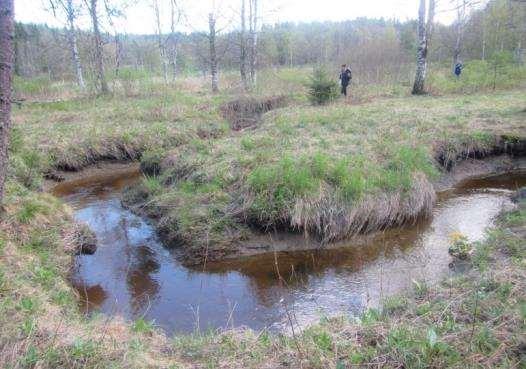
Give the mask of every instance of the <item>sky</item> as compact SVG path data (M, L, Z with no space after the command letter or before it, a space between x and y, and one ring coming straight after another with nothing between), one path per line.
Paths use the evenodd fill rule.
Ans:
M262 23L271 24L279 22L339 21L353 19L360 17L397 19L404 20L416 18L419 0L259 0ZM182 32L206 29L207 15L214 7L219 15L218 21L218 27L230 28L236 26L239 16L236 12L240 5L241 0L177 0L184 11L185 15L178 28ZM152 7L152 0L108 0L112 3L136 3L125 8L125 16L115 21L116 26L121 33L136 34L150 34L155 32L154 14ZM49 10L49 0L15 0L15 16L18 21L28 23L43 23L53 26L63 26L62 22L56 19ZM455 16L451 4L453 0L438 0L437 20L447 24L452 22ZM169 0L158 0L161 8L163 29L169 31ZM89 19L85 16L81 16L78 22L80 28L89 28ZM103 0L98 7L102 8ZM111 33L111 28L105 30ZM73 0L79 2L83 0Z

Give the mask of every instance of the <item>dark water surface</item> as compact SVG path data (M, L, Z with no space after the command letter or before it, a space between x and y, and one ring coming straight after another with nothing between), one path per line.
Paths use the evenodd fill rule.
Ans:
M94 255L81 255L76 258L74 284L84 298L81 306L89 312L98 311L108 314L119 314L131 319L143 317L170 332L191 331L197 329L244 326L259 329L266 327L275 330L289 330L291 321L301 327L325 316L360 313L364 308L377 305L381 299L411 286L414 280L424 280L431 284L453 272L449 267L451 259L447 251L451 233L460 232L473 241L483 239L485 230L504 206L510 204L510 191L526 184L526 172L468 181L455 189L441 195L432 220L403 229L389 231L371 238L366 245L353 246L353 240L345 247L335 249L265 255L206 265L206 270L184 268L168 250L163 247L150 224L122 207L119 199L122 188L141 178L135 169L95 176L82 180L60 183L53 191L72 205L78 220L87 222L98 238L99 248Z

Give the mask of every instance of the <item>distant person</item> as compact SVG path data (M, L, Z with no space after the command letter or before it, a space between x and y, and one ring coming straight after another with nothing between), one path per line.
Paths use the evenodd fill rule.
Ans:
M454 73L457 78L459 78L462 72L463 66L464 65L460 62L457 62L454 69Z
M346 64L343 64L341 68L340 76L339 77L341 85L341 94L345 96L347 96L347 89L350 82L352 78L352 73L350 69L351 68L348 68Z

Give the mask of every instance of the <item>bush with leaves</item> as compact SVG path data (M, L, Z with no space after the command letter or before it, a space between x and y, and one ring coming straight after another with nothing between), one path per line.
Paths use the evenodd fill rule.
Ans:
M325 69L321 67L318 67L313 70L313 73L308 84L308 88L309 98L312 104L317 105L321 105L329 102L335 99L338 95L338 84L333 80Z

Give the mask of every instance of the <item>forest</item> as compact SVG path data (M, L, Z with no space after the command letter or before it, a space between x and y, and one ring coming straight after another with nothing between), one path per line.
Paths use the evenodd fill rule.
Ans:
M247 0L202 2L203 11L196 13L191 2L180 0L41 0L38 5L47 19L46 23L19 21L36 9L23 0L0 0L0 368L333 368L522 368L526 355L526 0L407 0L415 10L409 19L353 16L353 3L340 5L349 13L348 20L305 20L300 6L295 20L277 21L286 1ZM127 17L136 9L144 9L143 22L152 29L138 33ZM301 5L322 10L328 3ZM374 6L385 7L385 0L373 0Z

